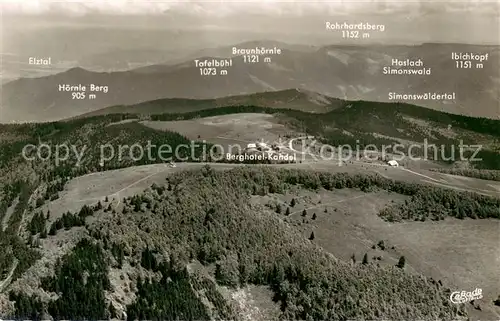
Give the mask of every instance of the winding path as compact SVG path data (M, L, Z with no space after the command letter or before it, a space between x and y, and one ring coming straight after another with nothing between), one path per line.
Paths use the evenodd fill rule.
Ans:
M14 272L17 267L19 262L17 258L14 258L14 261L10 270L7 276L4 280L0 282L0 293L4 291L5 289L10 283L12 279Z

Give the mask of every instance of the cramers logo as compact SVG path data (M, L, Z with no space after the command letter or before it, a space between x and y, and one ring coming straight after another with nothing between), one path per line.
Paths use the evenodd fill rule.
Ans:
M482 291L482 289L480 289L476 288L474 291L470 292L463 291L459 292L459 291L452 292L450 296L450 300L452 303L459 304L464 303L483 298Z

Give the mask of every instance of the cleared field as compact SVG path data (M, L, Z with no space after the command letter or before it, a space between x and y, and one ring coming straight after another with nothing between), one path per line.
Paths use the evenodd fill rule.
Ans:
M108 205L104 202L107 196L109 201L117 207L123 198L134 195L141 192L155 182L165 182L165 172L171 173L177 168L172 168L165 164L154 164L156 165L139 166L104 172L98 172L76 178L70 181L65 187L64 191L60 192L60 198L54 201L48 203L42 207L43 211L50 210L51 214L50 221L54 221L64 213L68 211L72 212L76 212L80 210L82 206L96 204L99 200L104 205Z
M291 165L315 170L326 171L336 171L349 172L368 171L377 173L383 177L397 180L417 182L455 189L463 191L471 191L486 195L500 197L500 183L498 182L441 173L428 170L443 165L430 161L410 161L406 162L405 166L396 167L392 167L381 161L376 161L364 160L353 155L349 160L346 154L340 158L337 150L326 149L320 154L318 151L322 145L304 137L292 138L288 143L290 150L296 154L300 164ZM310 147L314 144L314 148Z
M178 171L199 168L204 165L197 163L186 163L171 167L166 164L159 164L139 166L94 173L75 178L68 182L64 189L60 194L60 198L54 201L48 202L41 209L45 212L50 209L50 221L53 221L68 211L75 212L80 210L83 205L89 205L96 204L99 200L104 205L111 203L117 208L123 198L135 195L143 191L154 183L164 183L167 176ZM215 168L228 169L239 165L211 164ZM108 196L108 203L103 202Z
M337 160L327 161L310 161L312 160L296 164L286 164L278 166L292 168L299 168L308 170L332 172L361 173L369 172L378 174L386 178L401 181L413 182L447 188L451 188L456 190L474 192L495 197L500 197L500 184L499 182L470 178L464 178L452 175L446 174L420 169L406 169L402 167L392 167L385 165L374 164L359 162L339 166Z

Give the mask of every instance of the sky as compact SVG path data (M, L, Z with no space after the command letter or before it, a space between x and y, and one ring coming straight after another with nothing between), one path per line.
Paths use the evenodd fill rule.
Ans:
M374 7L378 9L379 13L390 14L396 14L404 12L410 12L422 14L437 12L448 13L467 12L471 14L486 15L499 15L499 1L471 0L436 1L428 0L424 1L406 0L391 1L379 0L332 0L328 1L320 0L295 1L263 0L202 0L198 1L180 0L159 1L151 0L117 0L55 1L41 0L37 1L29 0L0 0L1 6L4 14L61 14L71 16L76 16L88 14L138 15L160 15L172 12L188 13L196 15L225 16L244 13L257 13L271 15L304 15L313 13L342 14L348 14L372 12Z

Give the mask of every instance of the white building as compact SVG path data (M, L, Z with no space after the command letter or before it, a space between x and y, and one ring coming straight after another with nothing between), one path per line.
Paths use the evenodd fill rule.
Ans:
M399 167L399 165L397 161L393 160L390 160L386 163L389 163L387 164L393 167Z
M248 149L255 148L257 147L255 143L249 143L247 146Z

